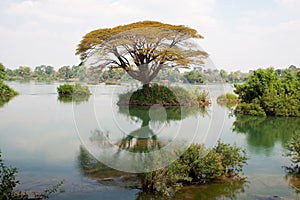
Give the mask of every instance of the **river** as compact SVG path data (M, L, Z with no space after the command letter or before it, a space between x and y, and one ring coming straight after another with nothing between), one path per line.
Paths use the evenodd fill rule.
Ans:
M245 148L249 157L248 163L244 168L243 172L248 180L242 184L214 184L186 187L176 195L173 199L267 199L276 196L288 199L300 199L300 195L295 187L300 181L296 177L288 176L283 166L290 166L290 159L284 156L286 152L285 145L289 140L294 132L300 130L300 118L277 118L273 117L263 118L240 116L234 116L228 107L216 104L216 99L218 95L233 89L231 85L192 86L210 91L212 105L206 109L197 109L171 110L158 106L145 110L117 106L118 95L135 87L129 84L119 86L97 85L89 85L92 95L87 101L70 102L58 100L56 90L59 83L19 82L7 82L12 87L21 94L0 107L0 149L5 162L18 168L17 179L21 181L16 189L30 192L35 191L40 191L63 180L63 193L52 195L50 199L152 199L156 197L144 194L139 190L122 184L100 181L100 178L105 178L107 172L97 169L97 173L92 173L92 169L86 167L83 154L87 152L110 167L128 172L136 171L140 172L144 168L130 163L137 162L129 152L136 151L133 144L138 145L131 136L139 132L148 133L143 137L154 139L149 142L154 149L159 145L172 148L181 141L189 144L194 142L203 143L208 147L215 145L218 139ZM112 157L121 149L118 158Z

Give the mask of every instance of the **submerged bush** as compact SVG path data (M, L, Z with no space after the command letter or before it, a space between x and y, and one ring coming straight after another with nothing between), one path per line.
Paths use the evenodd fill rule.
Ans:
M91 95L91 93L88 87L89 86L83 86L79 83L75 83L75 85L67 84L60 85L57 89L57 91L59 95L59 97L70 97L75 96L73 97L80 96L87 96Z
M206 149L203 145L197 144L193 144L175 161L167 167L154 171L146 173L141 175L142 179L142 185L143 191L159 194L165 196L171 196L185 184L201 184L227 178L231 178L240 179L239 173L241 172L243 167L247 160L247 158L245 150L235 145L226 144L219 141L218 142L217 146L211 149Z
M227 94L223 94L217 97L217 102L239 102L240 100L239 101L238 96L232 93L225 93Z

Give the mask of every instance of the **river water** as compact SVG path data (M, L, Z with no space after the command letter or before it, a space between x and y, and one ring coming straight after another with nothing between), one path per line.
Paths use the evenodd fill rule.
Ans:
M89 162L84 155L88 153L110 167L124 171L128 173L134 171L140 172L143 168L139 166L130 164L136 161L129 152L136 151L142 151L134 137L136 133L147 133L144 137L147 143L151 148L164 147L172 147L172 144L184 141L187 145L194 142L203 143L208 147L212 147L220 139L225 142L238 145L246 149L249 160L243 171L248 180L243 184L215 184L186 187L176 195L173 199L268 199L275 196L287 199L300 199L297 187L299 188L299 179L286 173L284 167L290 165L290 159L283 156L286 152L284 147L291 137L293 133L300 130L300 118L263 118L240 116L234 116L228 107L216 104L216 97L225 92L232 91L232 85L221 85L193 86L210 91L212 105L205 109L192 109L176 110L166 109L158 106L147 109L137 109L117 106L118 95L132 89L135 85L108 86L108 85L89 86L93 94L87 101L70 102L58 100L56 90L60 83L16 82L7 82L12 87L21 93L0 108L0 149L5 162L18 168L17 179L21 181L16 189L30 192L42 190L63 180L63 193L52 195L50 199L155 199L155 197L143 194L140 190L128 187L123 183L121 184L99 181L112 175L100 167L96 170L92 169L97 165L85 166Z

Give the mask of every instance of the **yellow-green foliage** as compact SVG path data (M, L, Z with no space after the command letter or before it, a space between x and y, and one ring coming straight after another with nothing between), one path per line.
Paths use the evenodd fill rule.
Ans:
M195 38L203 38L203 36L199 35L196 30L182 25L176 25L166 24L154 21L140 21L142 22L137 22L125 25L118 26L113 28L105 28L94 30L86 34L78 46L76 54L81 54L86 55L86 52L105 41L107 39L117 35L124 32L136 29L145 28L145 29L150 28L159 28L167 30L172 30L182 34L187 34Z
M83 62L89 63L93 68L101 69L111 67L117 67L126 71L129 76L145 85L149 84L158 74L162 68L179 66L184 67L189 67L192 65L198 65L202 63L204 59L208 57L208 54L198 48L194 39L204 38L195 31L197 30L181 25L174 25L153 21L143 21L119 26L112 28L104 28L92 31L86 34L78 46L76 54L80 55ZM92 60L94 62L88 62Z

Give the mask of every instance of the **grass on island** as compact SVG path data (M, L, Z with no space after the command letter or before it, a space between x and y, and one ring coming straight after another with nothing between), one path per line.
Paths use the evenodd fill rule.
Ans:
M227 94L223 94L217 97L217 102L220 103L231 103L240 102L240 100L237 95L236 95L232 93L225 93Z
M146 106L151 106L155 104L159 104L163 106L202 106L209 105L210 101L208 98L208 92L204 91L195 90L193 91L189 91L181 87L176 86L174 87L168 87L161 85L156 84L152 84L149 88L145 88L139 89L133 92L131 91L119 95L119 100L117 104L120 105Z

